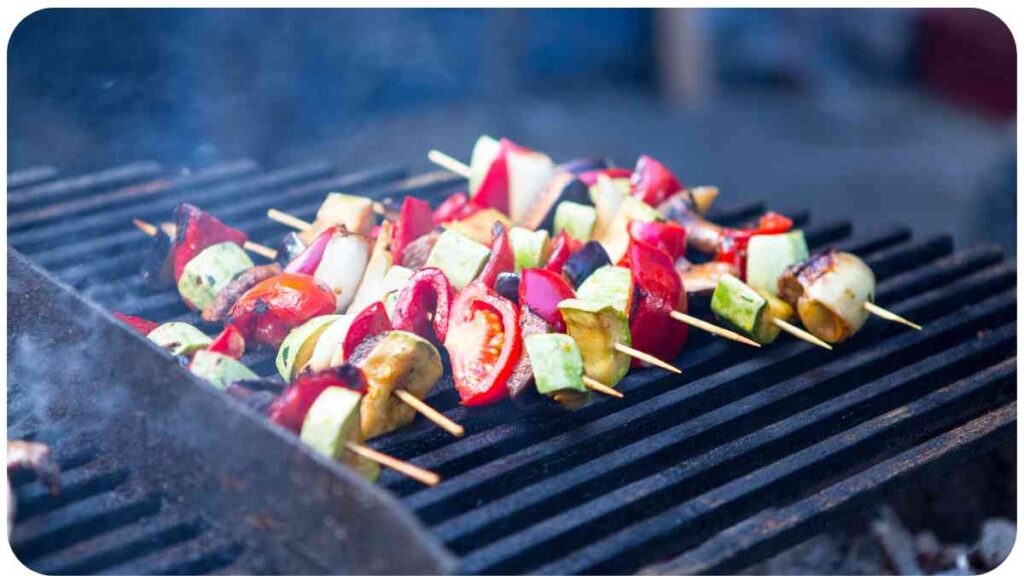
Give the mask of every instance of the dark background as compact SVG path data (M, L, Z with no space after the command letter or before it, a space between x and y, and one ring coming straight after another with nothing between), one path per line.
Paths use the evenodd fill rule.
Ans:
M401 162L416 172L429 170L424 153L435 146L465 160L478 134L504 135L563 160L574 156L606 155L629 167L641 152L663 159L686 184L718 184L724 198L761 197L780 210L804 205L820 220L847 218L862 226L879 221L907 221L921 234L952 231L961 246L991 238L1012 252L1015 241L1015 45L1009 30L995 16L975 10L299 10L47 10L30 15L15 31L8 48L9 169L49 163L69 172L153 157L175 167L249 156L270 167L312 157L327 157L352 170L367 165Z

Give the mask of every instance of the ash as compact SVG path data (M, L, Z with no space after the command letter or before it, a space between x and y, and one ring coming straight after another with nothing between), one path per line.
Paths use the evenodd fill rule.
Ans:
M843 526L817 536L747 570L744 574L913 574L966 575L981 574L996 568L1009 554L1016 538L1015 446L1011 443L968 462L947 474L938 474L922 480L920 484L899 489L886 499L886 503L845 522Z

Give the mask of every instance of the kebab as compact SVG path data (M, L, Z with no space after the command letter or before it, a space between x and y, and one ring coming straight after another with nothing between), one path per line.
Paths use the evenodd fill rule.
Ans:
M364 446L366 422L375 423L384 409L366 382L380 383L380 369L375 369L369 361L359 367L349 364L317 372L309 372L294 382L262 410L274 423L299 434L302 441L324 455L349 465L372 482L379 474L379 465L386 466L428 485L436 485L440 479L438 475ZM245 349L245 342L237 328L231 324L215 339L210 338L189 324L174 322L159 324L137 317L114 314L121 320L176 357L186 362L190 372L220 390L237 397L245 397L263 381L240 361ZM436 380L441 373L440 360L433 363L411 362L424 375L425 381ZM402 356L394 347L367 354L366 359Z

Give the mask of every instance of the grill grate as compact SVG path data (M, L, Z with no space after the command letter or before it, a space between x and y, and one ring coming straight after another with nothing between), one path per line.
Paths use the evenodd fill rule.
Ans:
M461 561L460 570L470 573L591 573L735 571L809 535L828 520L924 470L932 470L1007 437L1015 422L1015 263L1004 260L1000 248L986 244L955 252L949 236L914 239L905 226L883 225L856 230L847 222L816 223L805 212L789 211L804 227L811 247L831 245L860 254L877 274L879 304L927 325L922 333L875 321L831 354L790 339L756 351L691 331L691 342L677 361L682 377L650 370L634 372L620 384L626 400L601 399L571 415L540 406L525 411L509 405L469 410L461 407L447 377L431 393L429 402L466 427L467 436L457 440L422 421L370 444L443 474L445 482L430 489L387 471L379 483L396 494ZM9 238L11 245L105 307L159 321L198 319L184 308L175 292L147 293L136 275L145 238L129 227L132 216L159 222L178 201L193 201L262 243L275 245L284 230L264 217L267 207L281 208L311 219L325 192L338 189L376 197L412 194L436 201L462 185L458 178L438 173L411 178L394 166L345 175L323 160L268 171L245 159L174 175L152 161L59 180L54 168L36 168L9 175ZM70 467L63 500L54 502L35 482L17 486L22 506L13 546L31 567L46 572L228 572L245 550L206 521L175 508L151 490L132 491L131 463L104 463L99 453ZM759 202L739 202L716 208L713 219L735 224L755 217L765 208ZM263 376L274 373L272 353L249 353L244 361ZM18 402L9 407L13 431L32 432L39 423L17 417ZM106 518L99 534L79 527L90 514Z

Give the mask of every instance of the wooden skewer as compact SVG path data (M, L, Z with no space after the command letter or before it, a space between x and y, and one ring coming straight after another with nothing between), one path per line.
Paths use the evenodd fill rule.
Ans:
M267 217L272 220L298 230L301 231L307 231L313 228L312 224L296 217L273 208L267 210Z
M865 302L863 305L866 310L870 313L886 320L905 325L916 330L923 330L922 326L921 326L871 302Z
M362 445L351 442L346 442L345 447L349 450L362 457L394 470L418 481L428 486L434 486L440 482L441 478L437 473L424 469Z
M831 351L833 349L831 345L818 338L812 334L785 321L778 318L773 318L773 322L776 326L794 336L807 342Z
M762 347L759 343L732 331L720 327L693 316L677 311L673 311L669 314L672 318L693 327L704 330L718 336L754 347Z
M247 241L243 244L243 248L272 260L277 257L277 251L264 245L249 241ZM157 227L147 222L137 218L133 218L132 222L142 232L150 236L155 236L157 233Z
M621 399L625 396L620 392L588 376L584 375L582 377L584 385L589 389L606 395Z
M613 348L617 351L624 354L676 374L682 374L681 370L661 360L656 357L619 343L615 343Z
M430 150L428 153L428 159L439 166L453 173L468 179L471 174L471 167L452 157L438 150Z
M438 426L444 429L455 437L463 437L465 428L451 420L412 394L404 390L395 390L394 392L397 397L415 410Z

